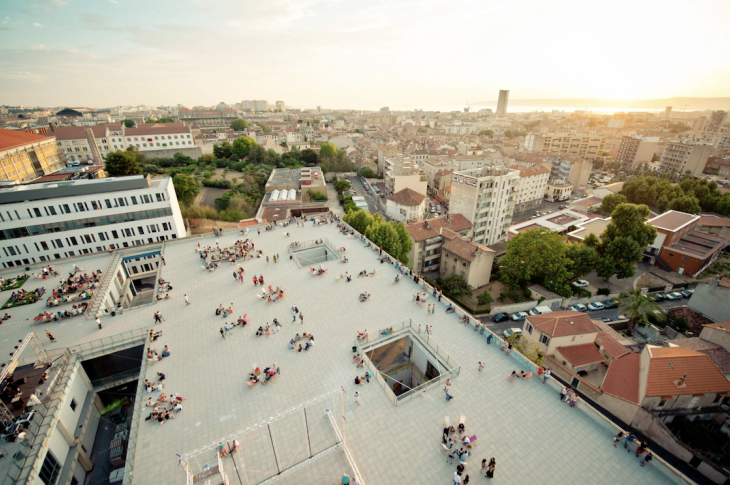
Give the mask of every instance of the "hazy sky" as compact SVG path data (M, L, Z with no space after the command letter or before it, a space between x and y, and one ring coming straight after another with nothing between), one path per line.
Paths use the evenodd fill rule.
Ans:
M499 89L510 89L512 99L547 98L661 98L677 96L717 97L730 96L730 0L616 0L609 2L578 0L522 0L518 2L479 0L0 0L0 104L106 107L125 104L165 104L206 105L250 99L282 100L294 107L363 108L454 105L496 100Z

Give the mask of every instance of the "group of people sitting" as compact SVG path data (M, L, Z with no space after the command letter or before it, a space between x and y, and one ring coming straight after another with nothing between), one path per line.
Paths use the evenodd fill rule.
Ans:
M14 278L10 280L6 280L4 277L0 277L0 291L4 290L6 287L10 287L15 285L19 280L23 280L28 278L28 277L27 273L23 273L23 275L19 275Z
M59 321L65 318L70 318L79 315L83 314L86 310L88 306L88 302L85 302L78 305L73 305L71 310L67 309L63 312L59 311L54 313L51 313L46 311L41 313L36 317L34 318L34 322L40 323L44 323L54 321Z
M279 285L275 290L270 284L268 289L264 291L261 295L257 295L260 299L267 300L269 303L274 302L284 297L284 289Z
M221 248L216 241L216 247L207 246L201 249L199 242L195 251L199 254L200 258L206 261L206 268L217 268L219 263L227 260L230 264L234 264L236 260L240 259L253 258L249 253L254 250L254 243L249 239L235 241L233 246L225 248Z
M249 373L249 379L247 383L250 387L261 382L263 386L270 381L274 376L280 374L280 368L276 364L272 364L271 366L264 368L262 376L260 369L256 366L253 372ZM258 376L261 375L261 378Z
M359 330L357 333L357 340L361 341L369 339L368 338L368 336L369 334L367 329L365 329L365 330L361 332Z
M46 302L46 306L49 307L63 305L70 302L74 302L86 300L89 300L93 294L93 290L89 289L77 294L68 295L56 296L52 296L48 298Z
M362 292L359 297L359 301L362 302L368 301L371 296L368 292Z
M358 278L360 277L364 277L373 276L376 274L376 270L371 271L373 272L368 273L367 270L363 270L358 274Z
M174 414L183 410L181 403L185 399L175 393L169 397L161 390L165 387L160 383L151 383L146 380L145 384L150 384L147 388L148 393L157 391L162 392L156 402L149 398L145 405L153 408L149 416L144 420L149 421L153 424L157 423L164 424L167 420L176 418Z
M20 289L18 291L14 291L11 295L11 299L12 303L16 303L20 302L24 300L28 300L27 303L35 303L45 291L45 288L41 287L34 290L27 292L26 290ZM6 304L6 306L11 306L11 304Z
M265 326L260 326L257 330L255 335L258 336L266 335L268 337L273 333L277 333L281 327L281 325L275 317L273 323L273 327L267 322Z
M2 321L5 321L10 319L11 317L12 316L8 313L5 313L3 317L2 316Z
M353 281L352 280L352 276L347 272L345 272L344 277L346 281L347 282ZM335 279L338 281L343 278L343 275L341 274Z
M531 377L531 373L526 373L522 370L518 373L514 370L513 370L509 377L512 379L510 380L515 380L516 378L520 378L524 379L529 377L530 375Z
M301 336L297 333L294 338L290 340L289 345L289 350L295 350L300 353L303 350L307 351L312 347L314 342L314 338L312 334L309 334L305 332ZM304 339L308 340L303 348L301 343L296 344Z
M95 272L93 272L91 276L85 273L82 275L76 275L70 274L66 280L61 280L60 285L52 292L54 298L63 294L71 294L79 292L79 291L92 289L98 286L102 273L100 269Z
M357 385L361 385L365 383L365 382L369 383L372 376L372 375L369 371L365 371L367 372L362 376L356 376L353 382Z
M327 270L327 268L323 268L321 265L318 268L314 268L310 267L310 272L311 270L312 275L317 276L321 276L325 274Z
M215 311L215 315L218 316L222 315L224 318L233 313L233 303L231 303L231 305L227 308L225 308L222 303L219 306Z
M56 272L55 266L51 265L42 268L40 273L36 274L37 273L32 273L32 274L35 278L42 279L46 279L51 276L58 276L59 274L57 270Z
M158 362L163 358L170 356L170 349L166 344L163 349L161 354L158 354L157 349L152 349L148 350L147 355L148 360L154 364ZM161 331L156 334L151 331L150 336L151 341L154 341L161 336Z
M412 301L413 301L422 306L428 300L429 296L425 293L414 292Z

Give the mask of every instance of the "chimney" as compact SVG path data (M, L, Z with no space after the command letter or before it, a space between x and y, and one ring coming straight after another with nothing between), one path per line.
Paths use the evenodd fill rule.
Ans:
M686 387L686 383L685 382L687 376L686 372L680 379L673 381L676 387L678 388L682 388Z

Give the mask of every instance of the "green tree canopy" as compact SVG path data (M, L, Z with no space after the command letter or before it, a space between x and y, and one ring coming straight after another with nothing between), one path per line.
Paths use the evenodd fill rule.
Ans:
M367 167L362 167L359 172L361 177L368 178L374 178L376 175L374 171L371 168Z
M338 151L335 145L326 142L321 144L320 147L319 157L322 159L328 159L336 157Z
M231 153L239 158L244 158L248 156L254 148L259 145L251 138L246 136L242 136L233 141ZM257 161L263 161L262 159Z
M605 212L612 213L616 207L620 204L628 202L627 198L623 195L619 194L609 194L604 197L601 204L600 209Z
M135 122L133 120L127 119L125 119L121 121L127 128L131 128L135 126Z
M607 280L610 276L615 275L620 279L628 278L634 275L636 267L635 263L642 259L644 249L655 241L657 230L647 222L650 211L646 205L619 204L612 213L611 220L601 236L601 243L597 249L601 259L597 268L598 275Z
M191 176L180 174L173 177L173 183L176 195L180 203L186 206L189 206L200 192L197 182Z
M232 151L232 146L228 141L224 141L219 145L214 143L213 150L213 155L218 159L227 159L231 157Z
M309 166L313 166L319 164L319 155L313 150L307 148L301 151L301 160L305 165Z
M335 190L340 194L341 194L350 190L351 186L350 182L346 180L338 180L334 182L334 184Z
M464 295L470 295L473 289L468 283L466 279L462 276L457 274L452 274L444 278L440 278L438 282L442 289L452 296L457 297Z
M146 124L161 123L172 123L174 122L171 118L167 117L163 117L165 118L155 119L149 119L145 121Z
M644 295L639 291L626 291L621 294L618 300L619 314L625 313L629 320L629 332L633 334L633 329L635 324L642 326L649 322L649 317L650 313L656 319L663 320L664 315L659 305L652 299L648 296Z
M567 248L563 241L563 236L555 232L545 229L535 229L520 233L508 242L506 254L501 260L500 279L510 290L515 291L519 287L529 282L542 284L545 288L566 297L570 297L573 293L568 282L573 276L569 268L571 263L567 256Z
M568 269L572 273L573 277L578 277L588 275L593 271L598 259L598 254L594 248L584 244L579 244L571 243L567 245L567 250L566 254L569 261Z
M490 129L485 129L487 130L482 130L476 135L481 136L487 136L491 138L493 138L495 134L494 130Z
M135 147L130 146L125 151L117 150L107 154L105 160L105 170L108 175L113 177L118 176L137 175L143 172L140 166L146 157L138 152Z
M236 119L231 122L230 127L232 129L235 131L242 131L249 127L249 124L246 120L242 119Z

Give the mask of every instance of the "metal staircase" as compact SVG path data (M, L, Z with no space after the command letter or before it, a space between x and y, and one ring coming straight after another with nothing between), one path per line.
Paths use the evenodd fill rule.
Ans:
M89 306L85 314L87 320L94 319L100 310L105 297L108 291L111 282L118 267L122 260L123 256L122 252L118 250L115 250L104 271L99 285L95 290L90 301Z

